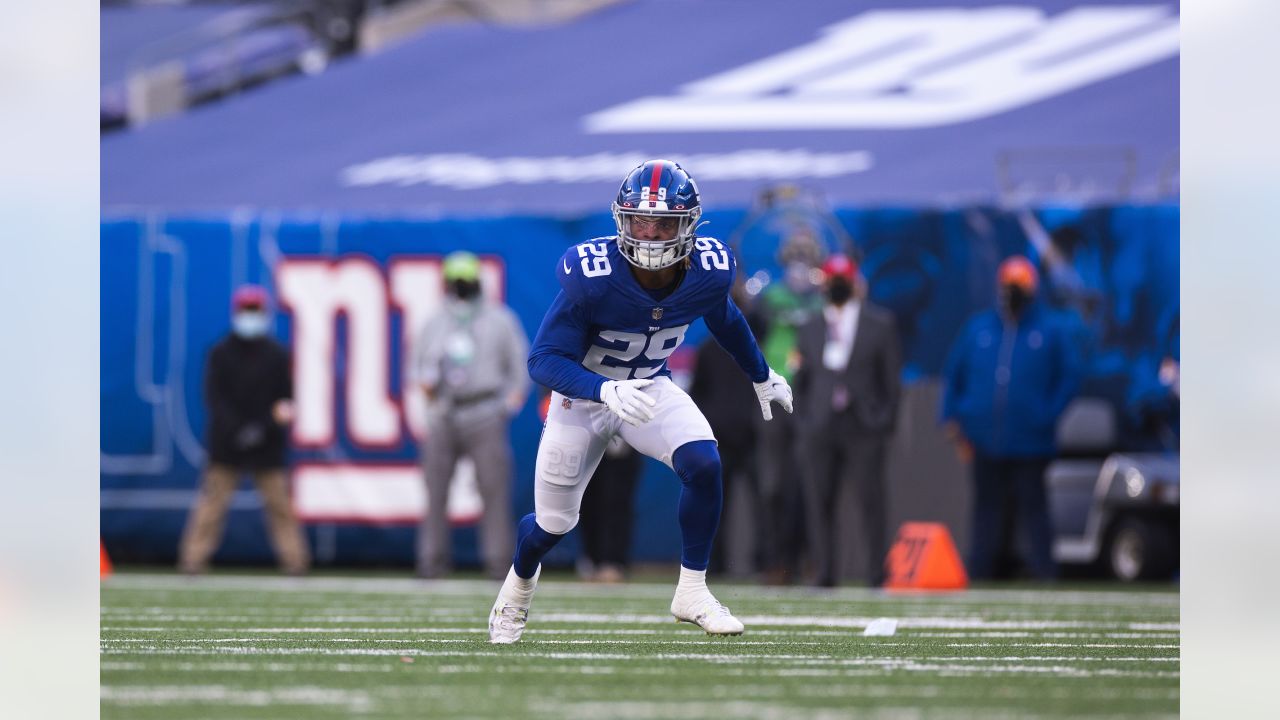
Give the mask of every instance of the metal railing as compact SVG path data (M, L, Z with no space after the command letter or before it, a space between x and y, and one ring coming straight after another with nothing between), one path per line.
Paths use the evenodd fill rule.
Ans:
M1109 147L1087 146L1083 147L1037 147L1003 150L996 155L996 170L998 187L1003 200L1021 203L1036 201L1058 201L1078 203L1123 201L1133 196L1137 172L1137 151L1127 146Z

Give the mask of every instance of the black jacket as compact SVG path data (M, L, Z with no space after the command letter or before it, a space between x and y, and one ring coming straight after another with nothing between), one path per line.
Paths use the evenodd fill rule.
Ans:
M723 453L732 447L735 452L751 450L755 439L755 418L760 415L759 404L751 381L728 353L713 338L709 338L697 349L696 362L689 394L706 418L714 433Z
M205 371L205 400L208 413L207 436L210 461L215 463L246 468L277 468L286 466L287 427L275 422L271 409L278 400L291 398L293 392L289 352L272 338L248 340L230 334L217 343L208 354Z
M822 363L827 334L826 319L822 313L816 313L810 321L798 329L797 348L801 361L795 379L796 411L802 425L813 430L831 430L839 434L850 433L888 435L894 431L899 403L902 365L900 343L892 314L884 308L862 301L854 341L846 368L839 373L827 369ZM849 404L845 411L836 414L832 407L832 399L837 383L848 389Z
M727 452L749 453L754 450L757 424L761 421L760 407L751 380L732 357L714 338L709 337L698 347L689 394L706 418L714 433L722 453ZM745 303L741 309L758 344L765 331L765 322L763 316Z

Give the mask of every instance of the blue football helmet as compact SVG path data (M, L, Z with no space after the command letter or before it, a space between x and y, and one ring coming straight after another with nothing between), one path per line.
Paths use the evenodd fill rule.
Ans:
M694 246L695 234L702 211L697 187L692 177L676 163L669 160L656 159L645 162L628 173L612 206L617 232L617 241L622 254L632 265L647 270L656 270L672 266L689 256Z

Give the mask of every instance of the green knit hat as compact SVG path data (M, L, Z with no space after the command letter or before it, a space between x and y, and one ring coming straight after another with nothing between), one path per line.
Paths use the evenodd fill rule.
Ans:
M472 253L465 251L455 251L447 256L443 265L443 273L446 281L465 280L478 280L480 272L480 263L478 258Z

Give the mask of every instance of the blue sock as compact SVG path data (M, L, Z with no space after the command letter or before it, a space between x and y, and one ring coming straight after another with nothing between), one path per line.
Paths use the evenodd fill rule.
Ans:
M704 570L708 567L713 541L719 522L722 504L721 465L716 442L708 440L689 442L678 448L673 455L673 465L682 482L678 516L683 542L681 566L693 570Z
M563 536L550 533L537 525L534 512L523 517L518 524L516 550L513 560L513 565L517 576L526 579L533 577L541 560L551 548L555 546Z

